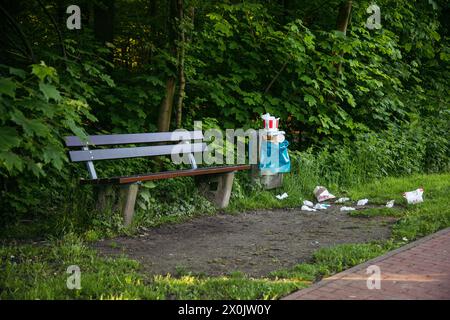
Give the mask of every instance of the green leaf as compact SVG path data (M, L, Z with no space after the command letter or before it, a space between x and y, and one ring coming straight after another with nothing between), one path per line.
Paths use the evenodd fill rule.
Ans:
M16 154L12 152L0 152L0 164L6 168L10 173L12 173L16 170L20 172L23 170L24 163L23 162L21 158Z
M304 101L308 103L310 105L308 106L313 106L317 104L317 103L316 99L312 96L308 94L306 94L304 98Z
M42 82L40 82L39 85L39 87L41 91L44 95L47 101L48 101L51 99L56 100L54 101L59 102L61 100L61 96L59 91L58 91L56 87L50 84L46 84Z
M0 78L0 94L2 94L12 97L10 98L15 98L16 83L11 80L12 79L4 78Z
M47 77L55 81L59 80L57 78L57 73L55 68L47 66L45 62L41 61L41 64L33 64L32 67L32 74L36 75L42 82Z
M16 129L9 127L3 127L1 128L0 129L0 151L6 151L18 146L19 146L21 140L20 139L16 130Z
M100 76L100 80L101 79L107 83L109 87L115 87L115 84L113 80L109 75L105 74L101 74Z
M147 181L147 182L142 183L141 187L149 189L152 189L156 187L156 184L155 183L151 181Z
M26 78L26 74L27 74L24 70L11 67L9 68L9 72L11 75L15 75L22 79L24 79Z
M348 103L353 107L357 106L356 105L356 103L352 95L349 95L347 98Z
M21 112L17 110L11 115L11 120L22 127L26 134L30 136L35 135L43 137L51 135L49 133L49 129L47 125L39 120L35 119L30 120L25 117L22 112Z
M308 85L313 83L313 81L310 77L306 75L303 75L299 78L303 81L307 84L308 84Z
M69 120L65 120L64 123L71 131L83 141L88 141L88 137L86 133L81 127L77 126L73 120L71 119L67 119Z
M46 164L47 163L52 163L52 164L56 169L61 170L63 165L63 158L64 160L63 154L60 150L54 147L55 146L47 145L43 150L43 158Z

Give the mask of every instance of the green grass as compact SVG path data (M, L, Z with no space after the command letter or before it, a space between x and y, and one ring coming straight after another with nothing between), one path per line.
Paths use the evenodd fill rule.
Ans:
M0 250L0 264L1 268L0 279L0 299L174 299L276 299L294 290L308 286L308 282L300 279L260 278L254 279L238 273L220 277L195 276L185 272L181 276L161 275L148 278L140 273L139 263L124 257L116 258L101 258L93 249L87 248L77 236L70 234L59 241L53 241L48 246L25 245L5 245ZM66 282L69 275L66 271L69 265L79 265L81 273L81 290L67 290Z
M349 188L345 192L353 199L368 198L373 203L383 203L394 198L396 202L395 209L376 208L350 213L359 215L363 214L368 218L379 215L391 215L401 218L394 226L392 240L375 243L343 244L317 250L310 261L287 269L276 271L264 278L252 278L239 273L218 277L211 277L204 275L194 275L183 269L176 275L162 275L147 277L142 273L139 263L124 257L116 258L104 258L85 245L83 241L90 238L95 239L96 233L83 233L82 237L69 233L60 240L52 240L46 245L4 243L0 250L0 299L277 299L295 290L306 287L314 281L371 259L408 242L446 227L450 227L450 174L436 174L384 179L380 181ZM272 203L274 207L299 205L303 199L306 182L302 178L295 182L295 175L286 180L284 191L288 191L290 197L284 201L273 200L269 195L277 194L277 191L255 193L252 198L246 200L238 199L235 203L243 203L250 207L265 206ZM81 290L69 290L66 286L67 275L66 270L69 265L78 265L81 270ZM425 189L424 203L407 206L401 194L405 191L413 190L420 186ZM266 199L266 203L258 203L258 199ZM337 191L336 196L344 195Z
M271 273L272 276L283 278L302 279L311 281L318 280L323 277L342 271L348 268L359 264L376 257L396 247L396 244L390 241L387 242L355 244L344 244L338 245L328 248L324 248L317 250L313 255L312 263L305 263L297 265L290 269L276 271Z
M380 208L368 208L363 210L359 210L351 211L348 214L351 216L372 217L379 216L385 216L400 217L404 215L403 209L395 208L390 208L382 207Z
M450 174L434 174L432 175L415 175L407 177L397 178L386 178L382 180L361 186L352 188L349 192L350 197L357 199L364 197L369 198L371 202L385 203L389 200L395 200L395 206L401 205L405 207L400 213L395 210L390 211L382 209L383 214L391 212L393 216L398 215L402 218L393 228L393 239L398 240L405 238L409 240L413 240L450 226ZM424 202L419 204L411 205L406 204L406 200L402 196L403 192L417 189L419 187L424 187Z

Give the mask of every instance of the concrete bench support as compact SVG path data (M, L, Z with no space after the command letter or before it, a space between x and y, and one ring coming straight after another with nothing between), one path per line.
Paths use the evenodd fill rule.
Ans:
M214 203L216 207L221 209L227 207L229 203L234 177L234 172L230 172L228 173L215 175L207 177L203 176L197 177L196 181L201 194L205 196L209 200Z
M134 213L134 209L139 188L139 186L136 182L132 184L122 185L120 186L119 207L123 213L124 221L124 226L128 226L131 224Z

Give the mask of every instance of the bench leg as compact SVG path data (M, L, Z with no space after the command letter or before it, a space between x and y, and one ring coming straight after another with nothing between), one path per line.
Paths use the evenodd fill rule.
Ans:
M227 173L220 176L219 178L218 185L217 189L215 193L215 202L218 208L225 208L228 206L231 194L234 177L234 172L230 172L232 173Z
M234 172L229 172L229 173L197 177L196 180L198 184L200 192L202 195L215 204L216 207L221 209L228 206L231 194L234 177ZM215 185L214 191L210 189Z
M122 211L124 218L124 226L128 226L131 224L134 213L136 198L138 193L139 185L137 184L130 184L121 186L120 193L120 200L119 200Z
M96 209L101 212L108 210L113 210L115 199L115 193L114 189L112 185L101 185L96 187L97 194L97 198Z

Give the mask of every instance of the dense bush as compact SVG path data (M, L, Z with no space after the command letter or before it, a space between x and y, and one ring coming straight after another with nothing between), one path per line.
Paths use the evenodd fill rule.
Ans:
M177 127L192 128L193 120L204 120L205 127L236 128L260 128L260 113L269 112L281 117L282 128L290 141L294 172L298 178L287 181L303 189L317 182L344 186L392 175L449 170L450 53L447 2L435 0L436 8L423 0L404 2L381 0L377 3L382 9L382 29L369 31L365 26L369 1L354 1L347 32L336 31L336 18L343 1L333 0L326 6L316 7L312 1L182 1L184 9L176 8L177 1L79 1L83 14L83 30L70 31L65 28L64 11L67 1L43 1L21 2L7 0L1 6L0 88L0 225L30 219L55 222L57 230L80 228L96 220L115 228L117 218L101 216L91 210L94 200L91 188L77 186L77 178L87 176L83 166L69 164L62 136L75 134L83 138L85 134L151 132L158 130L161 103L168 97L181 103L172 102L170 129ZM192 180L159 182L142 190L139 201L140 221L151 224L154 218L213 211L209 205L193 191ZM169 161L129 160L97 164L99 176L136 173L174 167ZM237 180L233 199L242 198L256 188L243 177ZM184 90L181 84L181 65L187 82ZM171 80L175 81L174 95L169 97ZM108 22L104 12L112 12L112 24Z
M440 119L441 126L436 126L426 121L419 124L398 126L392 124L389 129L384 131L359 134L353 142L347 145L338 145L333 148L329 147L318 150L310 149L304 152L292 152L293 166L293 173L312 181L343 186L349 186L366 182L388 176L396 176L427 172L429 173L450 170L450 151L449 120Z

